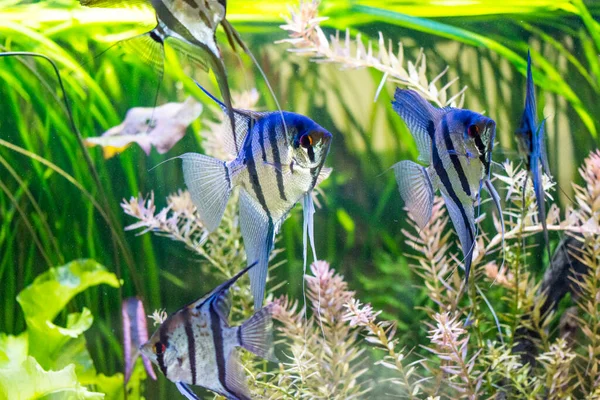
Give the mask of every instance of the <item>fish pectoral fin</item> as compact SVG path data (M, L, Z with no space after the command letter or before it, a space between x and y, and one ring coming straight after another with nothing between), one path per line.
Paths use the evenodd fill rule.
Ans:
M222 161L205 155L194 153L186 153L178 157L183 160L183 167L184 179L190 193L193 202L197 209L201 221L209 232L214 231L219 225L223 215L232 190L232 176L226 163Z
M182 382L175 382L176 386L180 393L189 400L200 400L200 399L192 390L189 385Z
M445 203L454 227L460 241L464 257L465 275L465 281L467 285L469 277L472 260L475 241L474 205L470 203L465 204L461 203L456 203L448 196L442 193Z
M322 167L317 178L315 185L315 187L318 186L325 180L329 177L332 171L332 168L328 167Z
M272 305L263 308L240 326L240 346L260 357L269 361L278 362L277 358L274 356L273 337Z
M259 264L249 272L251 287L254 299L254 309L257 310L262 306L266 283L269 257L274 244L275 228L278 224L273 222L259 203L254 199L250 195L246 190L242 189L240 192L239 209L241 234L244 242L248 262L256 262Z
M122 41L118 44L125 52L138 55L142 58L144 62L153 68L157 72L159 81L162 81L164 73L164 49L163 44L153 39L150 32L147 32Z
M423 229L427 224L431 218L434 198L433 186L426 169L422 166L410 161L401 161L393 166L394 171L400 194L404 201L407 209L413 217L419 228Z
M227 397L242 400L249 400L251 399L244 372L237 351L234 349L230 354L227 360L226 367L225 377L227 389L230 393Z

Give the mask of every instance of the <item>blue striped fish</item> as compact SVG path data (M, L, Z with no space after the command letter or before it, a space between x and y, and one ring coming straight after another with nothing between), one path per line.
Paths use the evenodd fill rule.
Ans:
M291 112L268 112L262 113L234 109L236 131L232 134L236 139L229 144L229 151L235 159L227 162L200 154L190 153L179 156L183 161L184 179L205 228L212 232L219 226L227 203L234 187L240 187L239 212L240 226L248 261L258 260L258 267L249 272L256 310L262 305L267 277L268 260L274 244L275 235L295 204L302 200L304 213L304 259L306 264L307 235L310 240L314 257L313 219L314 207L311 193L314 188L329 175L332 170L323 166L331 144L332 134L307 117ZM199 87L225 111L226 106L201 87Z
M515 132L518 144L519 152L525 160L525 164L532 181L538 206L538 219L542 225L545 242L549 257L552 257L549 246L549 242L546 218L545 201L545 195L542 180L542 171L551 178L551 175L548 164L545 144L544 127L544 121L538 124L536 100L531 68L531 57L528 50L527 67L527 77L525 106L521 121L519 128ZM527 177L522 187L524 194L527 184Z
M175 383L182 394L189 399L198 398L188 385L198 385L233 400L245 400L250 399L249 391L246 385L245 378L237 353L236 347L242 347L267 360L277 361L274 356L272 342L272 323L270 307L263 308L240 326L229 326L228 321L231 306L228 294L229 288L245 273L256 266L256 263L245 268L233 277L200 299L186 306L166 319L148 341L140 347L140 352L157 365L167 379Z
M434 107L414 91L397 89L392 104L395 111L402 117L416 141L419 152L418 161L428 166L424 167L412 161L401 161L393 166L400 193L407 208L420 228L425 227L431 218L435 190L439 189L443 197L454 227L460 241L464 256L466 284L468 281L476 235L474 204L479 200L483 183L491 195L502 218L500 199L490 180L491 156L495 134L495 122L490 118L469 110L448 107L439 109Z
M157 21L156 27L146 33L124 41L120 42L124 47L137 53L158 72L160 82L164 73L164 42L169 38L177 39L169 42L181 52L188 55L206 69L210 66L217 78L218 85L228 110L231 121L234 122L230 91L227 79L226 71L216 39L215 34L218 24L222 25L232 46L235 42L251 55L238 33L226 19L226 0L79 0L83 6L96 7L148 6L154 9Z

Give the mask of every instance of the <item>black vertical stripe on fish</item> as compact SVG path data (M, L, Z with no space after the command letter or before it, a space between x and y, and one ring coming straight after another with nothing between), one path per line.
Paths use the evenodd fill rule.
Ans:
M229 188L231 189L232 185L231 184L231 179L228 167L226 162L223 162L224 167L225 171L225 175L227 182Z
M454 201L458 208L463 219L471 241L474 241L474 237L469 220L464 209L463 205L459 199L454 189L447 173L444 167L436 145L431 146L432 154L432 163L437 174L441 182L447 191L450 198ZM427 130L432 142L435 143L435 127L433 121L430 121L428 125Z
M162 44L163 44L164 40L163 38L158 31L158 28L154 28L156 29L152 29L149 33L150 38L156 42Z
M281 166L281 159L280 150L278 144L277 131L274 126L269 125L268 128L269 143L272 149L273 162L277 166L275 169L276 176L280 197L282 200L287 201L284 185L283 178L283 174Z
M200 9L198 13L200 18L205 25L210 28L214 27L213 26L209 18L204 11L205 10Z
M310 169L310 173L312 177L312 180L310 188L313 189L316 185L319 176L320 168L322 167L314 167Z
M195 9L197 9L199 7L197 3L193 0L184 0L184 2L188 4L191 7Z
M487 152L484 144L480 136L476 135L474 139L476 147L478 151L479 155L479 159L484 166L485 171L485 175L488 176L489 172L490 164L487 159Z
M196 359L196 353L195 340L194 333L190 321L190 314L187 308L183 314L184 322L184 327L187 339L188 351L189 360L191 376L193 385L196 385L197 380Z
M264 119L261 119L257 121L257 123L256 128L258 132L258 138L262 153L262 158L263 162L267 162L267 157L264 141L264 133L265 123Z
M159 344L166 347L168 344L167 328L168 324L163 322L159 329ZM167 367L165 363L164 356L164 351L160 352L156 351L158 365L161 371L165 377L168 377L167 372Z
M448 128L446 115L444 115L442 119L442 133L444 140L447 152L459 178L463 190L470 198L471 194L470 186L461 164L458 156L456 153Z
M218 376L219 381L223 387L229 392L226 381L226 366L224 354L224 350L221 323L218 312L214 308L214 303L209 304L210 323L212 332Z
M220 3L226 10L226 0L218 0L219 5Z
M253 153L252 152L252 144L250 140L245 144L245 155L246 165L248 170L250 181L253 190L259 203L267 215L270 223L272 223L271 215L266 203L266 200L259 180Z

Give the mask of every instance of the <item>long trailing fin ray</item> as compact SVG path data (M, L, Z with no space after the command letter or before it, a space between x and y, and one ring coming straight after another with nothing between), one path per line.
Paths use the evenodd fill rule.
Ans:
M231 181L232 177L226 163L211 157L195 153L187 153L179 156L183 161L183 167L184 179L194 203L198 211L201 221L209 232L214 231L219 225L223 215L232 190L232 186Z
M247 350L264 359L275 362L279 361L274 357L273 338L272 306L268 305L256 313L239 327L240 331L240 345Z
M538 209L538 217L539 221L542 226L545 246L548 252L549 260L551 260L552 256L550 248L548 231L546 218L545 199L545 194L543 186L542 173L541 171L542 167L540 164L539 159L532 157L531 166L531 176Z
M243 188L240 192L239 208L241 232L245 247L248 261L258 261L258 266L251 270L249 274L254 301L254 309L257 310L261 308L265 292L269 257L273 246L275 231L275 224L270 219L266 212L262 208Z
M181 394L189 400L200 400L200 399L192 390L189 386L189 385L182 382L175 382L177 388Z
M500 196L493 185L490 179L485 180L486 189L490 194L499 214L499 218L501 225L501 242L503 257L502 265L500 271L504 265L505 255L505 226L501 204Z
M251 399L249 391L241 362L240 363L238 352L234 349L229 356L227 360L226 367L225 377L226 389L231 393L225 397L243 400L249 400ZM234 398L230 395L236 396Z
M249 57L250 57L262 76L273 99L275 103L277 109L280 115L286 136L289 136L287 125L285 120L284 115L279 102L269 81L264 71L251 51L246 45L239 34L227 20L223 19L221 23L227 33L228 37L231 35Z
M460 241L464 257L465 275L465 282L467 286L469 277L472 260L475 241L474 240L475 229L474 216L474 208L472 204L457 204L448 196L442 193L445 203L454 227Z
M433 186L425 168L411 161L401 161L393 166L394 171L400 194L403 199L408 210L415 219L418 226L422 229L426 226L430 219L432 214L434 195Z
M397 88L394 95L394 100L392 103L394 111L399 114L406 124L415 140L419 153L418 160L424 163L430 163L431 155L431 140L427 130L430 121L436 121L440 114L444 112L444 109L436 109L416 92L412 90L401 89Z

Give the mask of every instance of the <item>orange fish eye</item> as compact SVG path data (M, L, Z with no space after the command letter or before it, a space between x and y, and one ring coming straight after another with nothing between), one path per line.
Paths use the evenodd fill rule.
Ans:
M313 143L313 141L312 137L308 134L305 134L301 136L299 142L302 147L307 148L311 147Z
M479 135L479 128L477 125L473 124L468 127L468 133L470 137L474 137Z

